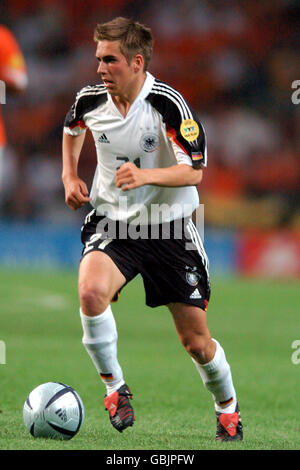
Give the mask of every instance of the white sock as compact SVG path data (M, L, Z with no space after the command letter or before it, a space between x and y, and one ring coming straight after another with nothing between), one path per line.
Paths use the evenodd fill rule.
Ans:
M124 384L123 373L117 359L117 331L115 321L110 304L105 311L99 315L92 317L85 315L80 308L80 316L84 334L82 340L83 344L91 358L99 374L102 381L106 385L107 395L115 391Z
M233 385L230 367L228 363L223 349L217 341L213 339L217 346L214 358L208 364L200 364L192 358L193 361L200 375L205 386L212 394L215 404L215 410L222 413L234 413L236 406L236 393Z

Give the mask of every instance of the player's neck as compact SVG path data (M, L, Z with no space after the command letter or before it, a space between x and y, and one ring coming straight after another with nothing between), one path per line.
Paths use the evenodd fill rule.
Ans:
M127 115L132 104L135 100L139 94L144 84L146 77L146 73L142 73L135 82L131 85L121 94L113 96L112 97L114 103L124 118Z

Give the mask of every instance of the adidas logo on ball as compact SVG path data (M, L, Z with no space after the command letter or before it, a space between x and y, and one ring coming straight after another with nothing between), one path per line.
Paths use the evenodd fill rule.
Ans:
M66 422L67 420L67 414L65 409L62 410L61 408L59 409L54 413L58 415L58 417L62 419L62 421Z

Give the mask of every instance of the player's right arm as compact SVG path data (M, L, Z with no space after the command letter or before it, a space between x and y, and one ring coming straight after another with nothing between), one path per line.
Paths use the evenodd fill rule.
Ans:
M78 164L85 137L85 133L74 136L63 132L63 160L62 179L65 190L65 202L73 210L79 209L92 199L89 196L88 189L85 182L78 176Z
M88 86L83 88L77 93L75 101L69 110L64 121L63 142L63 169L62 178L65 189L65 198L66 204L74 210L78 209L91 200L89 196L87 187L85 183L78 175L78 163L84 140L86 131L88 128L85 122L85 115L90 111L107 100L107 93L104 85L97 85L93 86Z

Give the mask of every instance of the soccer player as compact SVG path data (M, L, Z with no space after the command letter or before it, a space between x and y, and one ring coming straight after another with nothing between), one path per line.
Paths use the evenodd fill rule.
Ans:
M203 382L212 395L217 419L216 439L224 441L242 439L242 427L237 399L229 365L219 342L212 338L207 325L206 311L210 295L210 287L207 257L200 237L191 219L192 212L200 205L196 186L200 183L207 158L204 130L196 115L179 92L152 76L147 70L152 51L153 37L149 28L125 18L117 18L107 23L97 25L94 35L97 46L98 73L104 84L84 87L78 94L65 119L63 141L63 179L66 203L74 211L90 201L93 209L86 218L82 230L83 251L79 271L80 314L83 330L83 343L106 387L105 406L109 413L111 423L120 432L134 423L134 413L130 401L132 394L126 383L117 356L117 330L110 303L117 298L122 288L139 273L143 278L146 295L146 304L151 307L166 305L172 315L179 338L192 359ZM85 182L78 176L78 163L87 128L92 132L95 142L98 161L90 196Z
M21 92L26 89L28 81L25 60L17 41L12 32L5 25L0 25L0 69L1 91L1 103L5 102L5 92L12 93ZM0 186L3 172L3 155L6 142L6 134L0 108Z

